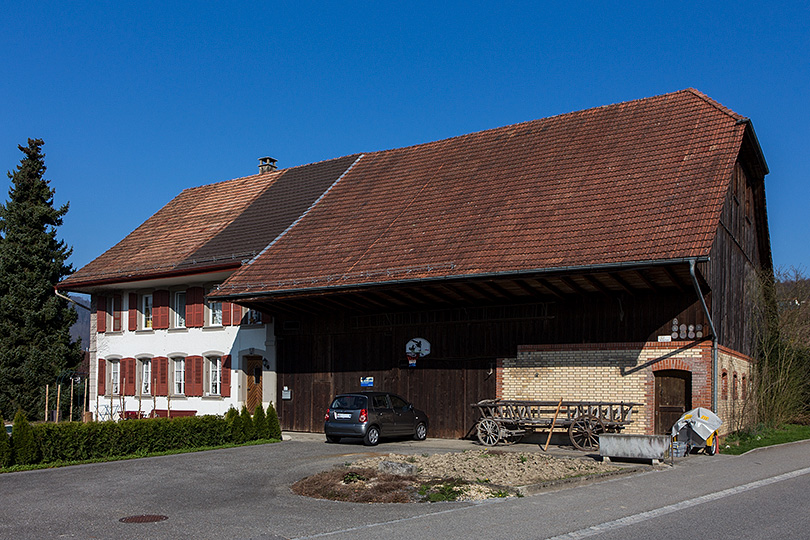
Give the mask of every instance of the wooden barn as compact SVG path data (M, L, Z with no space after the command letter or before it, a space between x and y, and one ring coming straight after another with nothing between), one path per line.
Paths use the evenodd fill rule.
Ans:
M267 360L277 380L275 400L284 430L321 431L324 412L332 394L368 387L398 392L430 414L431 436L458 437L467 434L477 420L470 404L485 398L556 400L560 398L642 402L631 431L642 433L665 432L683 411L699 405L717 410L729 426L746 401L752 351L751 302L758 272L772 272L764 183L768 169L750 121L692 88L669 94L532 121L415 146L358 155L321 197L252 261L234 272L207 299L235 303L273 315L275 356ZM413 352L414 340L430 345L429 354Z

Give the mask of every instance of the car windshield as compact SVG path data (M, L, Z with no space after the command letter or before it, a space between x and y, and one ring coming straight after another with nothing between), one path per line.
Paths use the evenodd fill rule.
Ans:
M338 396L332 403L331 408L336 409L351 409L353 410L366 408L366 396L357 396L347 395L345 396Z

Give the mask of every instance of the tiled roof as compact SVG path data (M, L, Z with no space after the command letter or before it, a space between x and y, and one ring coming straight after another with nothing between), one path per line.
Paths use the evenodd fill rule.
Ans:
M252 259L310 207L355 160L357 156L348 156L338 159L251 176L185 190L119 243L60 283L59 288L69 290L100 284L139 280L181 273L197 273L213 268L238 267L243 261Z
M251 264L243 267L226 281L219 295L256 295L420 279L431 279L708 256L718 225L720 212L746 127L745 119L695 90L689 90L542 119L425 144L364 155L307 216Z

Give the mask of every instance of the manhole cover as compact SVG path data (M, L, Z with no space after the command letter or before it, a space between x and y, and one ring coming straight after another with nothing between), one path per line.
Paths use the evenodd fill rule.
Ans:
M121 518L119 521L123 523L153 523L163 521L168 519L168 516L162 515L140 515L136 516L132 516Z

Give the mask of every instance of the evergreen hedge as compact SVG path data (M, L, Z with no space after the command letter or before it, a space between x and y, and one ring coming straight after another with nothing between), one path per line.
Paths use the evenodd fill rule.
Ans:
M217 416L193 416L168 419L163 418L128 420L120 422L93 422L87 423L73 422L29 424L24 414L19 412L15 419L10 445L7 437L0 440L0 467L34 464L92 460L196 448L247 442L241 429L234 430L234 424L241 424L241 416L231 413L224 418ZM4 454L3 443L11 447L11 452ZM8 455L8 459L4 461L4 455Z

